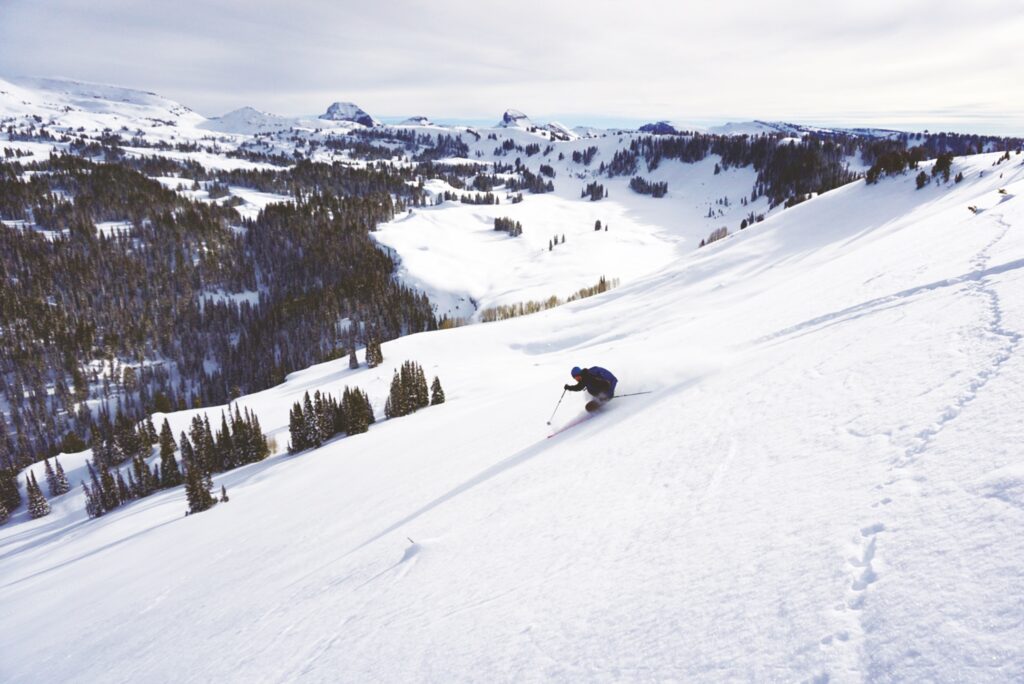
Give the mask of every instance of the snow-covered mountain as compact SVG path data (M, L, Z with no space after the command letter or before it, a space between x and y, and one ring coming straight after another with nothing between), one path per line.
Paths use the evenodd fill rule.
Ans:
M1024 400L1019 388L1024 379L1024 156L995 153L955 158L961 182L931 176L932 160L919 164L926 181L919 190L912 174L854 182L785 209L748 197L758 171L743 166L716 171L717 156L690 165L667 159L643 175L669 187L659 200L629 190L629 176L599 177L595 169L632 142L596 132L521 161L554 172L554 191L490 205L437 201L447 193L470 193L439 177L422 180L426 202L380 226L373 237L400 260L399 279L428 293L439 311L469 324L385 342L383 365L352 370L344 358L292 373L283 384L236 400L256 413L279 452L267 460L214 476L231 501L187 518L182 489L165 490L89 521L80 488L51 500L52 514L30 521L23 507L0 530L0 649L4 682L109 681L859 681L1017 681L1024 677L1024 536ZM134 120L149 141L192 140L200 151L127 146L127 153L197 161L211 167L275 168L242 152L358 164L342 150L310 149L353 120L290 144L284 135L255 143L249 134L281 117L240 110L214 121L181 110L173 126L146 122L177 106L149 94L93 97L2 82L0 112L18 121L37 114L60 125ZM412 358L443 383L448 401L296 455L285 455L291 406L309 392L362 387L381 418L393 371ZM500 146L543 143L527 123L465 136L468 156L435 160L439 166L509 163ZM606 366L619 377L618 397L595 415L583 411L584 397L562 390L575 366ZM478 325L480 308L569 296L603 276L623 282L609 292L511 320ZM291 198L232 186L246 212ZM203 412L215 423L222 406L166 414L176 436ZM42 158L66 143L17 139L0 144ZM87 452L59 456L74 486L86 478ZM524 233L515 239L493 229L496 217L522 222ZM176 177L159 181L203 202L207 193ZM600 202L580 198L581 187L599 180L609 192ZM723 224L732 234L699 249L697 243ZM751 211L767 218L740 231L736 225ZM571 159L592 150L589 166Z
M43 122L59 120L69 126L104 124L112 128L129 122L148 128L172 126L194 126L203 121L203 117L182 104L153 93L114 86L59 79L14 78L0 80L0 118L35 116Z
M362 109L353 103L349 102L334 102L328 108L325 113L320 116L321 119L332 121L347 122L357 123L368 127L379 126L380 122L375 119Z
M220 117L211 118L199 127L214 131L250 135L260 133L285 131L297 125L299 120L267 113L255 109L251 107L244 107L228 113Z
M558 122L550 122L543 127L552 135L552 139L557 140L568 141L578 139L580 136L574 131L565 125Z
M527 115L520 111L513 109L507 109L503 114L501 119L496 126L503 128L517 128L526 129L535 126Z

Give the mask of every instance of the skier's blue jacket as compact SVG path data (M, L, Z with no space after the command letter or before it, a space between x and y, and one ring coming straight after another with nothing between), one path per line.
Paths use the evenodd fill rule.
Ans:
M573 368L572 375L579 380L576 385L566 385L565 389L572 391L581 391L585 389L592 395L609 399L614 395L617 379L610 371L601 367L596 366L588 368Z

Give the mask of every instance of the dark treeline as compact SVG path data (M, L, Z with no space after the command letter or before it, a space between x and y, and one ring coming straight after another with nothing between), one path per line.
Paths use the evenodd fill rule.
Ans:
M360 169L301 162L291 170L206 173L204 177L299 197L293 204L271 205L254 220L243 220L229 207L189 201L126 164L95 163L65 155L34 165L0 164L0 218L24 221L25 227L0 226L0 393L10 413L0 416L0 467L26 464L93 439L97 405L108 407L136 422L151 412L222 403L280 382L287 373L348 352L354 348L437 326L427 297L400 285L393 277L395 264L368 234L418 197L405 172L375 167ZM168 173L166 162L152 161L144 172ZM95 222L121 221L119 228L97 232Z
M654 182L648 181L640 176L635 176L630 180L629 187L635 192L642 194L648 194L655 198L662 198L667 192L668 186L667 182Z
M938 157L941 153L972 154L987 150L1020 148L1022 139L987 136L948 134L902 134L893 138L878 138L838 132L807 134L799 140L783 141L783 134L752 136L730 136L702 134L643 136L633 139L628 148L617 151L607 166L603 161L599 170L611 176L637 174L642 159L648 172L657 168L663 159L673 159L692 164L715 154L721 158L715 173L731 168L752 166L758 173L750 200L766 195L772 206L794 202L813 193L821 193L849 182L860 176L847 168L846 158L858 155L870 166L882 160L889 167L895 166L894 155L904 155L913 147L921 148L917 156L921 159Z

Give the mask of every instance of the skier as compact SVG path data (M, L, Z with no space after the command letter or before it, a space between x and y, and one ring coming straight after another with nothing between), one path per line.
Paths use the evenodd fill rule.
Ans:
M576 385L565 384L564 390L577 392L586 389L595 399L587 403L587 410L592 411L613 398L618 379L609 371L601 367L596 366L587 368L572 367L571 376L577 381Z

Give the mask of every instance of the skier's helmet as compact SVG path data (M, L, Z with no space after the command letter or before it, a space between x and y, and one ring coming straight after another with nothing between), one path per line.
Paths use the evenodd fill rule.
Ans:
M581 368L577 367L573 367L571 371L571 376L576 379L580 378L582 374Z

